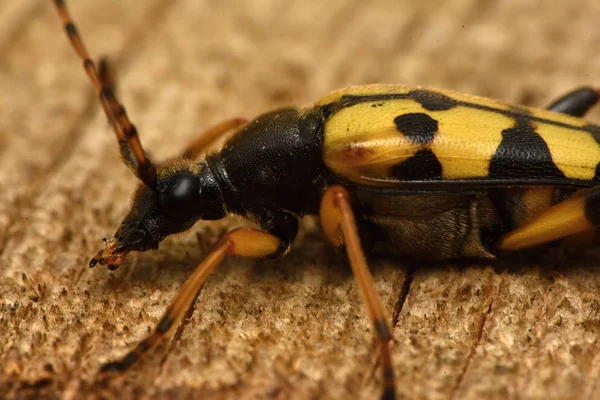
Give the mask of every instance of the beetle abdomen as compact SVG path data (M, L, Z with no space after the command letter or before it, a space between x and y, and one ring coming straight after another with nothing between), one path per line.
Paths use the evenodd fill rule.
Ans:
M374 239L382 243L387 251L395 254L422 259L436 260L458 258L475 259L495 259L495 248L501 236L538 216L552 206L576 194L576 189L532 186L530 187L500 188L486 190L481 192L395 194L385 189L373 189L357 187L354 193L356 197L357 216L373 227L377 235Z

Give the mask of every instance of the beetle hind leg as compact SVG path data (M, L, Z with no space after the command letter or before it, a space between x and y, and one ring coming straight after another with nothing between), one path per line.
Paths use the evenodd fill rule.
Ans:
M320 216L324 233L329 242L335 247L345 246L352 270L374 329L375 338L378 343L383 371L384 390L381 398L387 400L395 398L395 385L389 343L391 339L391 331L385 309L375 289L372 275L369 270L362 250L356 222L352 210L348 192L342 186L333 185L325 193L321 201Z
M596 89L589 87L581 87L570 92L553 101L547 108L548 110L565 114L577 117L582 117L594 106L600 101L600 89L596 88Z
M573 197L551 207L536 217L503 236L500 240L498 249L504 251L520 250L564 238L588 233L592 234L600 225L600 186L575 194Z

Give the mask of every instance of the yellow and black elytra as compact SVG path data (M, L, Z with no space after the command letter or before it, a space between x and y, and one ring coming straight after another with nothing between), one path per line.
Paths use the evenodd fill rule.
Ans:
M155 249L166 236L189 229L197 220L217 220L236 213L258 223L262 229L239 228L226 234L185 283L152 334L121 360L103 365L102 371L124 372L143 355L167 337L180 322L208 276L228 254L249 257L272 257L286 254L297 233L299 217L310 214L319 214L326 238L336 247L344 246L369 315L380 352L383 375L383 398L394 398L395 388L389 342L391 335L385 310L375 290L359 238L359 226L363 241L380 245L398 255L431 259L466 258L493 259L498 252L522 249L564 238L593 241L600 219L600 128L580 118L600 100L599 90L580 88L560 98L546 110L506 105L493 100L446 91L395 85L366 85L341 90L325 96L310 108L283 108L247 121L235 118L217 125L186 148L181 158L156 166L146 157L135 128L114 95L111 74L99 73L86 50L63 0L53 0L68 36L97 91L104 110L115 131L123 159L142 181L136 192L132 209L105 247L90 261L90 267L101 264L113 269L124 263L127 252ZM193 158L204 151L213 140L231 131L236 132L223 148L196 162Z

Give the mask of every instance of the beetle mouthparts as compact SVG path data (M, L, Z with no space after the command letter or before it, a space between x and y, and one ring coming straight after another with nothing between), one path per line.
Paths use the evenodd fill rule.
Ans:
M92 268L98 264L103 265L108 265L108 270L115 270L124 263L128 251L123 251L123 249L119 242L116 238L113 237L108 239L104 239L105 244L105 248L101 250L91 259L89 263L89 267Z

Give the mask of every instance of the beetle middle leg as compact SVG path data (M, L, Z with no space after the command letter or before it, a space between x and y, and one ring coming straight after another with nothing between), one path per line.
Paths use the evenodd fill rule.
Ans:
M361 246L356 223L351 206L348 192L342 186L333 185L325 193L321 201L320 216L323 230L328 241L335 247L345 246L350 263L363 300L366 304L369 317L373 325L375 337L379 345L383 371L384 391L381 399L395 399L395 385L389 345L391 338L391 331L385 309L375 289L373 279L368 267Z
M202 286L208 277L227 255L232 255L253 258L263 258L278 251L281 245L281 240L274 235L263 231L247 228L240 228L227 233L187 280L167 309L152 334L140 342L136 347L120 360L104 364L101 369L102 372L124 372L128 369L142 356L154 348L163 340L169 338L195 300Z
M577 117L582 117L594 106L600 101L600 89L596 89L589 87L583 87L574 90L562 96L551 103L547 108L548 110L565 114Z

